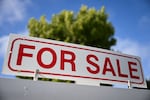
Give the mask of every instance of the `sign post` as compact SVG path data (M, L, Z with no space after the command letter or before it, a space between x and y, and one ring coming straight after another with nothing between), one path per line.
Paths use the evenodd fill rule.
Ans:
M33 78L34 81L37 81L38 79L38 75L39 71L40 70L36 69L34 74L35 74Z
M50 78L54 78L77 81L94 85L95 84L99 85L100 81L101 83L116 84L128 84L128 80L129 80L133 87L146 87L146 83L144 79L142 67L141 62L139 57L120 53L112 51L102 49L74 44L51 40L44 39L25 36L17 35L12 35L11 33L10 37L8 49L4 64L3 71L3 73L16 75L31 76L33 77L36 76L35 70L39 69L38 74L40 75L39 77L43 76L44 77Z

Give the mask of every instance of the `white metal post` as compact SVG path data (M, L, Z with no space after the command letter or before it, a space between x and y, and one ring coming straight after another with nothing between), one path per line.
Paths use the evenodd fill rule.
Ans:
M39 69L36 69L35 71L33 80L36 81L38 80L38 77Z
M129 81L128 79L128 88L131 89L132 88L131 83L130 79Z

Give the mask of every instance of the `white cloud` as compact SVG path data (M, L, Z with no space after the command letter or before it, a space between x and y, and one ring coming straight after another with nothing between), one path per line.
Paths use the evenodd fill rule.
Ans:
M6 54L8 42L9 40L9 35L4 35L6 36L0 37L0 57L4 57L5 53ZM26 29L25 31L19 32L19 34L26 35L28 35L28 31ZM16 33L11 33L14 34Z
M149 29L150 23L150 16L143 16L139 19L139 23L138 24L140 29L143 30L149 30L150 28Z
M10 36L4 36L0 38L0 57L3 57L7 50L8 41L8 37Z
M29 0L2 0L0 6L1 6L0 9L0 25L1 25L5 22L9 23L13 23L15 21L19 21L23 20L24 16L25 18L26 12L26 8L28 4L29 6L30 2Z
M28 30L24 30L26 31L22 31L17 34L28 35L29 35L29 34Z
M145 44L146 45L142 44L141 44L136 41L134 41L130 39L125 39L117 38L117 45L112 48L123 53L134 55L139 56L141 56L145 58L146 57L150 55L148 55L150 48L149 46Z
M145 77L148 78L150 77L150 52L149 54L150 50L150 46L149 46L150 44L142 44L136 41L130 40L132 39L127 39L117 38L117 45L112 48L116 51L118 51L124 53L133 55L141 57L142 64L144 71Z

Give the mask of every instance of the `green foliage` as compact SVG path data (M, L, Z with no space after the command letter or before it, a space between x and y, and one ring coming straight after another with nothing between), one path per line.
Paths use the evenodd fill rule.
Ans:
M105 8L103 7L99 10L94 9L96 8L88 8L87 6L83 5L80 9L78 13L73 13L75 12L71 11L64 10L58 14L53 15L51 21L49 22L47 21L45 16L41 16L39 20L34 19L36 18L31 18L28 24L28 28L30 33L30 36L43 38L56 40L68 42L85 45L103 48L105 49L109 49L112 47L111 46L115 45L116 41L117 40L113 37L114 35L114 28L111 23L111 22L108 21L108 16L105 11ZM65 80L66 81L54 79L48 79L42 78L39 80L49 81L66 82L73 83L73 81L69 81Z
M43 78L38 78L38 80L45 81L60 82L67 83L76 83L73 81L69 80L65 80L55 79ZM20 76L16 76L16 78L26 79L31 80L33 80L33 77Z
M65 10L61 12L58 14L53 15L51 21L49 22L48 23L45 16L41 16L39 20L34 19L36 18L31 18L28 24L28 28L30 33L30 36L56 40L68 42L85 45L103 48L106 49L110 49L111 47L111 46L115 45L116 41L117 40L113 37L114 35L114 29L111 23L111 22L108 21L108 16L105 11L105 9L103 6L100 10L96 10L93 8L88 8L87 6L83 5L80 9L78 13L75 14L73 11L69 11Z

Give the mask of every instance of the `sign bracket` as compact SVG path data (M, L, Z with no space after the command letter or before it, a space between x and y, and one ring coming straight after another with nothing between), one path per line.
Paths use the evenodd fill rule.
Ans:
M128 81L128 89L131 89L132 87L131 81L129 79Z
M36 69L35 71L33 80L36 81L38 80L39 69Z

